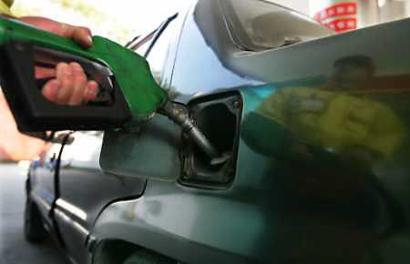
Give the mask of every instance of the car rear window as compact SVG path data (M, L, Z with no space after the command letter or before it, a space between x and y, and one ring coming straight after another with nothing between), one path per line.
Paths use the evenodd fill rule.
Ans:
M275 48L303 41L319 38L332 34L332 31L322 26L313 20L294 11L266 1L260 0L225 0L220 1L231 35L236 43L241 48L246 50L257 51Z

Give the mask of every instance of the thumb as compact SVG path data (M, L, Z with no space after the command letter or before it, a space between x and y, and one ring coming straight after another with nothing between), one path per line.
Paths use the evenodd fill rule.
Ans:
M92 43L91 30L85 27L80 27L74 26L67 24L58 22L47 18L39 17L23 17L19 19L25 23L30 24L39 28L61 36L73 39L75 41L84 47L87 48L91 47Z
M62 35L65 37L73 39L75 41L81 45L86 48L90 48L92 45L92 37L90 29L89 29L85 27L78 27L66 24L62 24Z

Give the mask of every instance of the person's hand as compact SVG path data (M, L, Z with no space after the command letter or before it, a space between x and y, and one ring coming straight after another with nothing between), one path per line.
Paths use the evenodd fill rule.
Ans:
M66 105L79 105L84 104L96 98L98 91L98 84L94 81L89 81L81 66L75 62L70 63L59 63L56 67L56 69L36 68L35 71L36 78L40 79L50 77L55 77L47 82L42 89L42 94L49 100L57 104Z
M73 62L71 63L59 63L55 69L39 67L35 67L35 75L36 79L51 78L42 88L42 94L49 100L57 104L70 105L79 105L95 99L98 93L98 84L92 80L88 80L82 68L78 63ZM46 18L36 17L24 17L20 19L23 23L24 22L67 38L71 38L85 48L88 48L92 46L92 42L91 31L85 27L78 27L54 21Z
M51 32L64 37L71 38L85 48L90 48L92 45L92 34L90 29L86 27L73 26L68 24L62 23L49 19L41 17L23 17L18 19L25 23L30 24L41 29Z

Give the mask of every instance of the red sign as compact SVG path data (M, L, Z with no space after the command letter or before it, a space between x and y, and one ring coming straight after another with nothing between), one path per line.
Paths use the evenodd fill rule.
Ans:
M341 32L349 30L352 30L357 28L357 19L355 18L340 18L342 19L337 19L330 21L332 22L324 23L323 25L336 31L337 32Z
M313 18L323 25L332 29L338 32L343 32L348 30L352 30L357 28L357 17L356 19L358 8L356 2L341 2L343 3L338 3L331 6L317 13Z

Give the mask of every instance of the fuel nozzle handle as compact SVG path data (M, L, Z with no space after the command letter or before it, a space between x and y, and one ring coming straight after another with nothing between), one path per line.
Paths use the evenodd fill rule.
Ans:
M212 160L220 158L220 156L218 152L211 142L208 139L194 123L192 119L189 116L187 109L182 105L177 104L167 100L162 106L159 111L177 124L182 127L183 131L187 133L190 137L205 154Z

